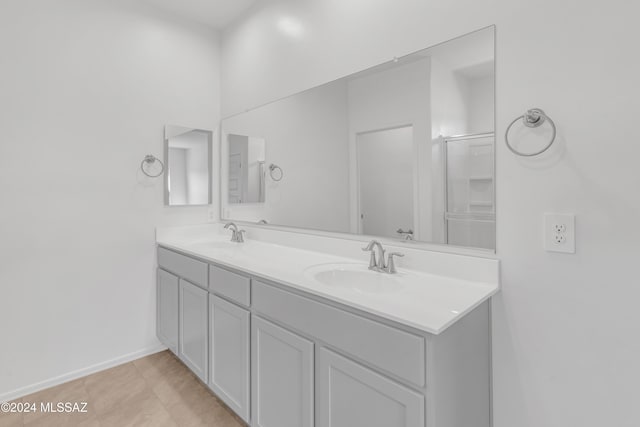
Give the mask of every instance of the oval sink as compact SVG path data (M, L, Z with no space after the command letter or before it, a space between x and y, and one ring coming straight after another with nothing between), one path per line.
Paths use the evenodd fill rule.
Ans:
M314 266L306 269L304 274L308 277L321 284L328 286L352 290L363 293L379 294L384 293L392 293L400 291L403 287L399 280L392 275L385 273L372 271L368 269L366 265L358 264L348 264L326 264Z
M214 240L206 240L208 241L202 241L191 245L201 250L220 249L234 249L241 248L242 243L235 243L237 242Z
M211 248L236 248L240 247L240 243L228 241L212 241L205 244Z

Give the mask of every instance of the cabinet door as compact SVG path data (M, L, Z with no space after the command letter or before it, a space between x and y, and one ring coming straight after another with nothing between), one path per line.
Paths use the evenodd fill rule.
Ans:
M179 340L179 357L203 382L207 382L208 342L208 292L184 280L180 279L180 283Z
M250 316L249 311L241 308L214 295L209 295L210 362L209 366L210 372L209 384L213 391L233 410L245 421L249 421L249 366Z
M156 326L158 339L174 353L177 353L178 345L178 308L179 278L161 269L157 269L157 322Z
M254 315L251 320L252 328L252 426L257 427L310 427L314 426L313 395L314 382L313 343L299 336Z
M319 427L424 427L425 420L423 396L346 358L322 347L319 352L318 369L318 415Z

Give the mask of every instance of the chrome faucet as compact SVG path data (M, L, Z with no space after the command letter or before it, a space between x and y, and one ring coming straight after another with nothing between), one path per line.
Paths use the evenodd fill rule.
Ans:
M235 223L231 222L228 222L224 227L224 229L231 229L232 233L231 241L233 242L242 243L244 242L244 238L243 234L245 233L245 230L238 229L238 228Z
M409 241L413 241L414 239L414 233L412 229L409 229L406 231L401 228L397 228L399 229L395 232L399 235L405 240Z
M389 253L387 258L385 261L385 250L380 242L372 239L366 247L362 248L363 251L370 251L370 256L369 269L374 271L383 272L390 274L394 274L397 273L394 260L394 256L403 257L404 254L397 252ZM376 248L377 250L377 257L376 254Z
M382 268L384 268L384 257L385 251L380 242L376 240L371 240L367 246L361 249L364 251L370 251L370 256L369 269L372 270L378 271ZM376 257L376 249L379 251Z
M404 254L397 252L388 253L387 264L384 268L385 273L393 274L397 273L397 270L396 270L394 258L395 256L400 257L404 257Z

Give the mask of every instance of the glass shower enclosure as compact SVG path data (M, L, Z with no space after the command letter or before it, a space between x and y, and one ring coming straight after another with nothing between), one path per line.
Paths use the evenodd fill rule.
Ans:
M493 133L484 133L468 135L445 137L445 177L446 183L444 225L446 243L452 245L495 250L495 206L494 149L495 137Z

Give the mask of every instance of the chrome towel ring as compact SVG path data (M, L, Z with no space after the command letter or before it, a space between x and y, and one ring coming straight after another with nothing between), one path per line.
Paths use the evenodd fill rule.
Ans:
M282 168L274 164L270 164L269 168L269 172L270 176L273 180L277 182L282 180L284 174Z
M165 167L163 162L159 159L152 155L146 155L140 165L140 168L145 175L152 178L156 178L160 176L164 173ZM154 175L147 172L146 168L145 170L145 165L150 165L156 162L157 161L160 165L161 167L160 172Z
M523 115L518 117L511 122L507 128L505 134L505 142L510 151L519 156L527 157L531 157L539 155L546 151L551 147L555 140L557 132L555 123L551 118L544 113L544 111L538 108L534 108L526 111ZM552 135L549 142L545 147L538 151L530 153L524 153L517 150L512 146L509 140L509 133L514 124L519 121L520 119L526 127L535 128L540 126L547 121L550 125L552 129Z

